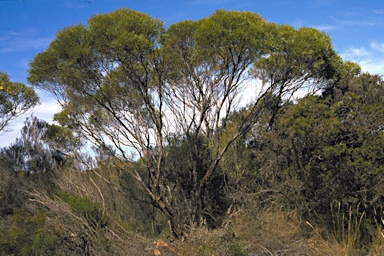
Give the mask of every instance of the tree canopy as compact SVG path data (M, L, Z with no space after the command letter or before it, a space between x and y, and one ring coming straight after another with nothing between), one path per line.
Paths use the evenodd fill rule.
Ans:
M298 30L286 25L282 26L267 22L256 13L219 10L210 16L198 21L185 21L173 24L167 30L162 22L145 14L127 9L121 9L111 13L93 16L86 25L77 25L63 29L45 51L37 55L31 63L28 81L38 88L52 92L62 105L63 111L55 117L61 124L77 131L120 161L120 167L129 172L143 186L154 203L169 219L175 236L183 234L182 224L202 226L212 213L207 212L208 185L220 171L220 163L231 145L258 123L263 109L272 104L276 104L271 122L287 100L299 89L310 84L315 88L321 88L335 77L340 60L333 50L328 36L314 29L303 28ZM191 186L170 188L168 177L177 170L164 165L173 133L178 135L188 144L186 156L191 165L186 169ZM239 104L246 89L256 91L237 127L231 130L225 129L232 113L239 108ZM142 160L146 174L132 167L132 152L137 153ZM189 189L183 201L187 205L178 205L173 202L174 192ZM210 154L202 156L200 140L207 140ZM192 218L182 223L180 209L185 209Z
M4 131L9 122L21 115L24 114L38 104L39 100L38 96L33 89L29 87L22 83L12 82L7 74L0 72L0 131Z

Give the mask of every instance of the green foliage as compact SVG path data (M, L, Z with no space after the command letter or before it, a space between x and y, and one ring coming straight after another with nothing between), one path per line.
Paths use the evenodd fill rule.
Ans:
M79 215L85 218L92 227L96 228L105 228L108 223L108 219L99 205L86 197L81 197L76 195L72 195L68 193L63 191L58 191L57 195L60 199L67 203L75 214Z
M231 65L229 58L231 51L239 54L239 58L241 55L243 59L237 58L232 59L238 63L234 64L241 65L241 62L248 62L260 57L266 50L268 44L271 39L268 35L269 29L268 25L259 14L248 12L242 12L234 11L230 12L223 10L218 10L206 19L199 21L199 26L194 35L196 44L197 51L201 54L202 58L206 59L216 55L220 58L221 57L225 56L222 60L224 65ZM246 55L243 53L247 51Z
M16 173L12 170L8 169L9 168L6 164L5 166L0 159L0 176L1 180L0 185L0 216L7 216L13 214L15 210L21 207L26 200L26 196L22 188L24 184L24 180L23 179L24 173Z
M47 211L38 209L34 212L29 211L24 207L15 211L11 218L12 223L8 229L1 227L0 244L0 249L3 253L21 255L39 255L54 254L60 234L60 230L47 230L45 226L47 215Z
M7 74L0 72L0 132L4 130L10 121L25 113L36 105L38 104L39 100L38 96L33 89L29 87L22 83L12 82Z
M384 116L382 112L384 91L383 82L376 76L365 74L350 79L347 88L339 98L330 100L326 98L316 96L304 98L288 110L284 118L279 121L279 127L277 131L289 144L284 145L288 149L293 160L291 165L286 167L290 175L297 177L302 183L299 196L293 197L296 205L302 200L300 208L306 218L312 221L328 227L329 231L332 230L334 211L330 206L338 202L339 206L337 219L342 221L338 225L340 235L345 235L344 231L353 228L353 232L360 234L365 238L353 243L360 244L369 243L371 236L375 236L376 220L384 217L380 209L383 202L382 192L384 188L382 181L383 166L382 149L384 145L382 124L376 120L383 120ZM359 220L357 224L351 227L351 220Z
M58 241L58 237L56 234L44 233L42 234L37 234L34 238L30 245L28 245L24 246L21 250L21 254L19 255L37 255L35 256L41 255L48 254L53 254L55 251L56 245Z
M21 130L21 136L10 146L0 150L1 165L2 165L4 172L10 172L11 176L18 176L17 182L22 182L24 177L26 181L34 183L34 187L43 187L49 195L56 189L53 180L58 176L58 169L72 165L74 162L70 154L75 155L80 143L74 142L77 140L69 130L64 128L49 124L33 116L25 119L24 126ZM19 188L23 186L15 186Z
M238 243L234 243L229 246L229 255L234 256L245 256L249 255L244 245L242 245Z
M185 222L189 221L190 215L194 214L191 206L185 203L184 197L189 198L193 198L195 191L194 179L192 173L195 168L197 171L197 179L201 180L204 175L206 170L209 166L211 157L210 143L205 137L201 136L196 141L189 137L182 137L174 135L168 138L169 143L166 149L167 155L164 160L164 166L166 169L167 176L165 180L168 185L172 189L171 193L177 203L175 207L180 213ZM203 195L203 199L205 206L204 218L206 219L208 227L213 228L217 227L222 220L223 214L226 210L228 206L228 201L225 192L225 177L218 171L210 180L207 184L206 189ZM190 147L197 147L197 155L192 155Z
M211 246L207 244L202 244L204 245L201 245L195 249L194 254L199 255L205 256L212 255L214 252L214 248Z

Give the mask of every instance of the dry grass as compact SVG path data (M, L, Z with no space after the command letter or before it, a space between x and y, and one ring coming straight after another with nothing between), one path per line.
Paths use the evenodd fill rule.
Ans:
M383 227L377 223L377 233L375 238L374 239L368 254L370 256L378 256L383 254L384 250L384 229L380 227ZM384 223L384 221L382 220L381 221L383 225Z
M269 209L267 210L263 210L257 213L245 212L236 217L232 225L234 231L239 239L247 244L248 251L250 255L313 255L313 249L308 245L308 241L302 228L301 222L298 217L295 211L285 211L277 209Z
M84 237L88 238L89 247L88 251L93 255L172 255L224 256L285 255L363 255L376 256L383 255L384 249L384 232L381 225L377 224L377 235L370 246L362 250L356 246L359 242L359 228L362 224L365 214L351 211L344 213L340 210L340 206L334 208L335 223L333 232L327 233L323 228L315 226L302 220L295 210L287 210L277 205L262 208L255 200L250 200L247 205L231 216L225 223L225 228L214 230L199 228L190 229L185 241L178 240L172 241L165 234L150 238L140 234L113 216L109 216L109 224L101 230L93 228L84 217L76 215L65 202L56 197L52 197L37 189L29 188L29 194L28 207L32 207L29 211L34 212L34 207L48 209L44 228L48 230L60 229L61 246L63 252L72 249L73 255L77 253L76 249L82 245ZM71 192L80 196L91 198L102 206L103 213L108 214L108 202L103 201L107 191L107 186L103 187L103 183L94 182L82 173L69 172L62 174L57 184L61 190ZM347 229L340 223L347 223Z

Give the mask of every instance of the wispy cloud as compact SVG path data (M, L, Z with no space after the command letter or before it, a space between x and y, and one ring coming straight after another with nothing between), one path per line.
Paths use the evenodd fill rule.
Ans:
M232 1L230 0L189 0L188 3L194 5L199 5L203 4L208 5L213 5L225 3Z
M361 66L362 70L370 73L375 74L384 75L384 43L372 42L366 47L354 48L352 47L347 49L340 54L344 60L352 61L357 63Z
M382 44L376 42L372 42L370 45L370 47L374 50L379 51L384 54L384 43L380 43Z
M52 40L52 38L44 37L40 36L39 31L32 29L27 29L19 31L13 31L9 32L0 38L0 52L16 52L28 50L33 49L38 49L47 47Z
M91 5L91 1L89 0L84 0L82 1L69 1L66 3L66 7L70 9L81 9L87 7L90 3Z
M347 19L341 19L333 17L332 20L334 20L338 26L375 26L376 24L375 22L367 20L363 20Z
M53 40L46 38L30 38L32 39L27 39L17 40L12 43L14 44L12 44L7 47L3 48L3 51L9 51L7 52L14 51L21 51L31 49L36 49L45 47L49 45L49 43Z
M322 31L344 30L356 27L363 28L367 28L371 29L376 27L381 26L381 22L375 17L373 17L372 12L345 12L341 13L335 13L327 19L326 24L312 24L312 26ZM372 11L378 15L384 14L384 11L378 10Z
M383 15L384 14L384 10L379 10L381 9L377 10L373 10L372 12L377 15Z
M332 25L320 25L316 26L310 26L324 32L335 30L339 28L339 27Z

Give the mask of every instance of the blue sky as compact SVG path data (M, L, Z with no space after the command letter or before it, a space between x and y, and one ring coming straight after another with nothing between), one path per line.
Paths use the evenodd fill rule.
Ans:
M59 30L72 25L81 23L86 24L88 18L94 15L110 12L120 8L129 8L146 13L165 22L166 26L176 22L188 19L196 20L208 16L217 9L248 11L257 12L268 21L280 24L288 24L297 28L302 27L313 27L323 31L330 35L335 50L346 60L354 61L360 64L364 71L384 75L384 0L378 0L253 0L153 0L0 0L0 71L8 74L13 81L26 83L28 65L35 55L47 48L50 42L55 39L55 35ZM53 98L46 93L39 91L42 104L33 110L34 115L43 119L50 120L53 114L60 110ZM11 131L0 135L0 147L9 145L18 135L26 116L23 116L12 122L10 127Z

